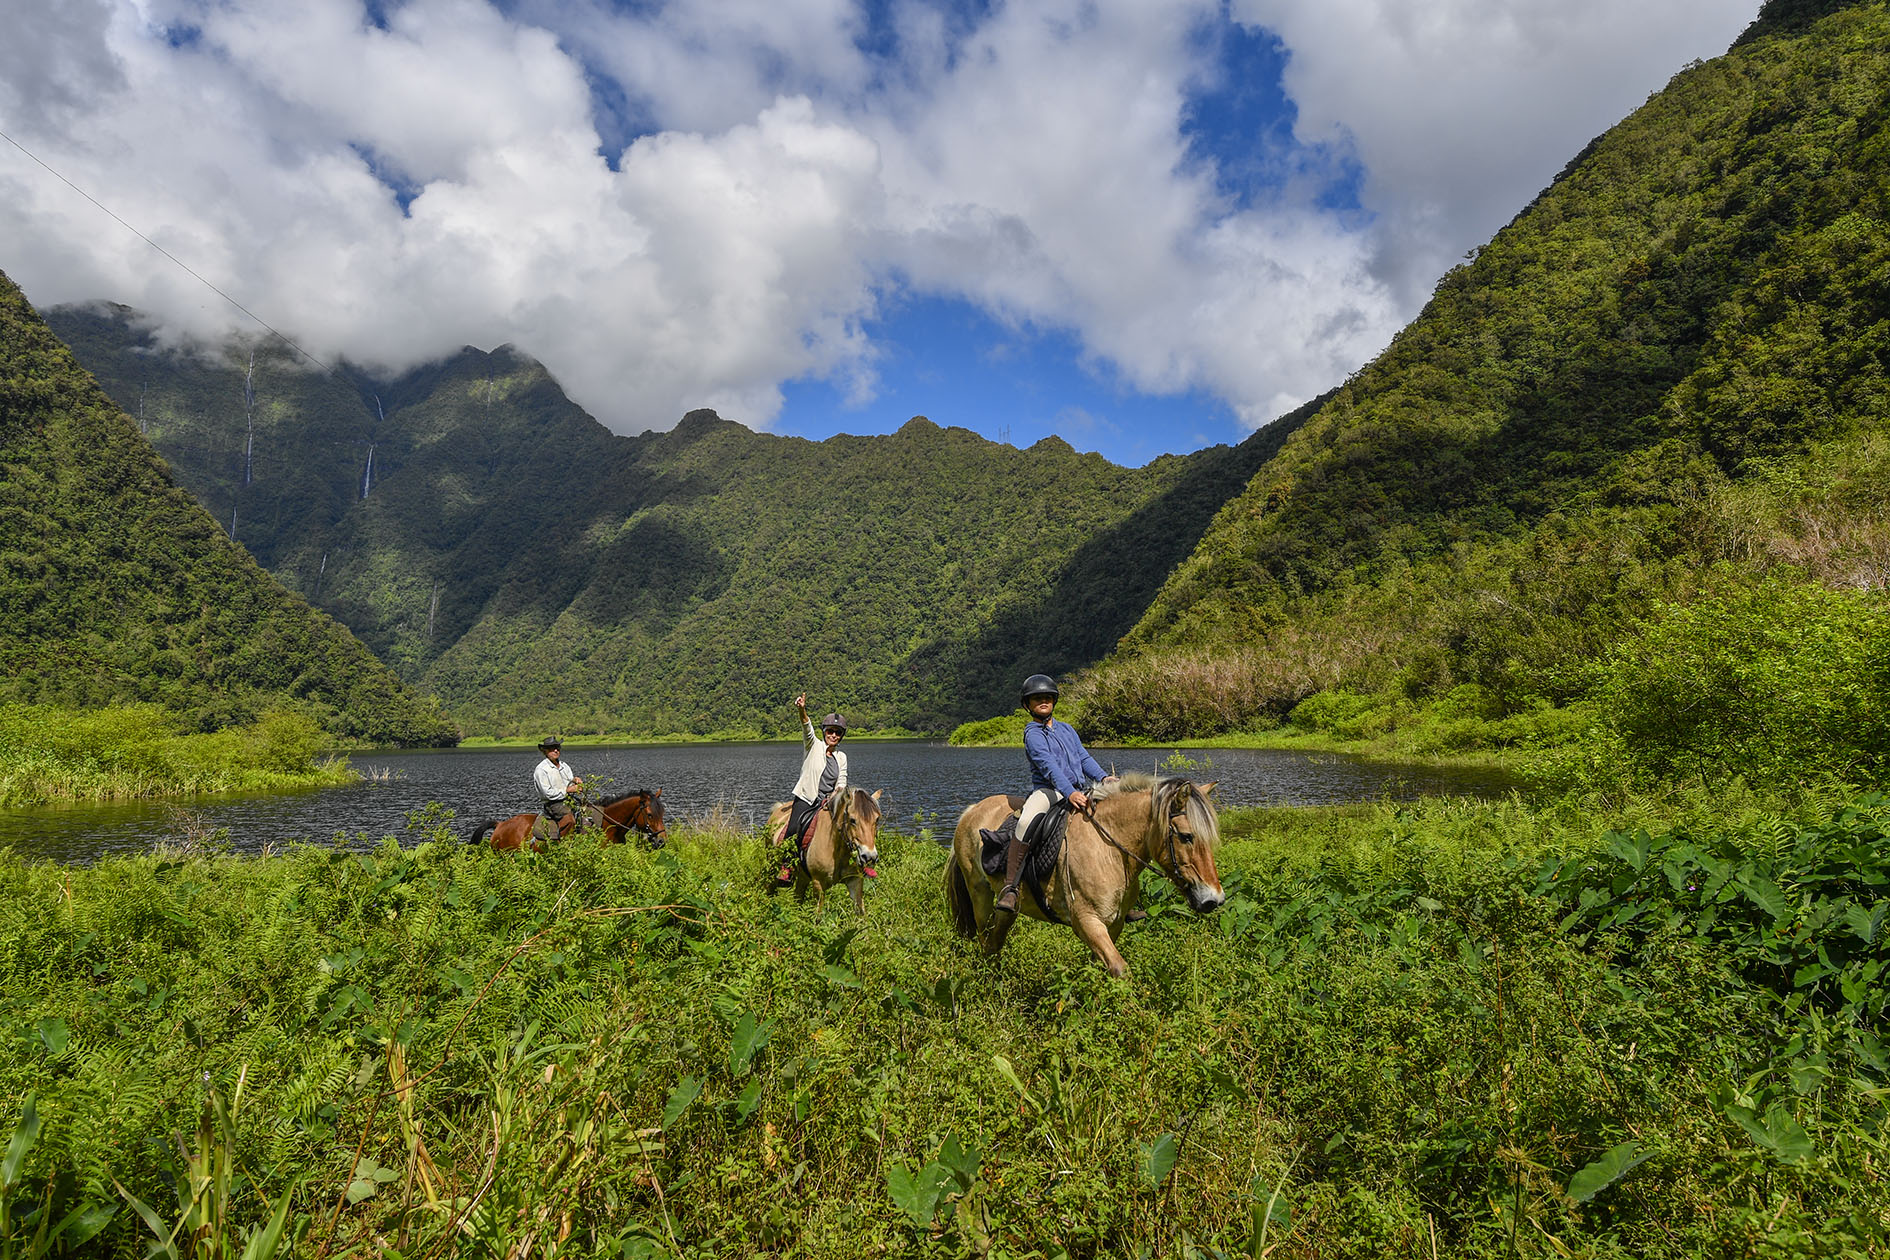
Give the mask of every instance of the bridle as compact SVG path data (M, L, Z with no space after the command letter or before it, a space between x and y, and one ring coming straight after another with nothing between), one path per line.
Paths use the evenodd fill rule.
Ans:
M628 800L632 797L636 797L636 804L622 823L616 823L611 820L604 805L593 806L603 827L619 826L625 830L633 831L648 839L655 839L665 834L649 823L650 806L655 794L650 789L643 789L625 795L621 800Z
M837 817L834 827L834 839L837 848L843 840L846 844L855 865L862 865L860 844L853 834L856 826L856 820L851 806L853 794L859 789L851 789L845 802L836 801L833 807Z
M1187 801L1183 800L1180 807L1169 812L1164 838L1167 854L1166 866L1159 860L1151 861L1133 852L1116 840L1095 815L1093 804L1081 811L1104 841L1137 864L1139 869L1146 869L1152 866L1159 870L1186 896L1188 890L1181 880L1178 853L1178 843L1192 843L1194 838L1190 831L1184 831L1178 823L1186 814Z

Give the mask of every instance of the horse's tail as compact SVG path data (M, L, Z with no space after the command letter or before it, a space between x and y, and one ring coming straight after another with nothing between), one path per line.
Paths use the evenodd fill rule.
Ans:
M962 867L954 854L947 865L944 880L946 894L955 930L959 936L968 939L976 939L978 934L976 919L969 888Z
M469 845L476 844L487 838L489 833L497 826L500 820L494 819L481 823L472 831L465 836L464 842Z

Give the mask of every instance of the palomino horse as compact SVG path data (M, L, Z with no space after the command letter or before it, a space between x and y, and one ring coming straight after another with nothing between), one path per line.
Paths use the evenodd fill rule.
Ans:
M850 890L857 913L864 913L862 868L873 865L878 858L876 841L881 791L868 792L855 788L817 812L811 827L803 862L796 867L795 891L798 900L804 902L810 885L816 893L818 912L824 914L824 897L826 890L844 883ZM787 820L792 802L779 802L770 811L767 827L769 836Z
M1211 853L1219 832L1216 812L1207 794L1215 784L1197 785L1182 777L1128 774L1118 783L1097 787L1088 813L1070 813L1063 848L1053 872L1043 880L1044 899L1057 919L1068 923L1114 978L1126 975L1129 968L1114 946L1128 911L1140 901L1139 874L1143 867L1156 867L1176 885L1196 913L1210 913L1224 901ZM1001 951L1018 915L994 911L994 902L1003 885L1002 875L988 876L981 865L980 829L996 829L1025 802L1020 797L997 795L966 808L958 822L944 883L956 931L966 939L980 939L987 956ZM1020 887L1017 912L1042 920L1048 919L1029 890Z
M645 837L653 848L661 848L666 839L660 790L640 789L602 802L585 802L582 807L590 819L589 826L603 828L603 843L621 843L627 830L634 830ZM545 844L534 835L534 826L540 814L528 811L505 819L484 821L465 837L466 844L477 844L490 833L490 847L497 852L516 851L528 848L535 852L544 852ZM575 810L559 821L558 838L563 839L577 828L579 814Z

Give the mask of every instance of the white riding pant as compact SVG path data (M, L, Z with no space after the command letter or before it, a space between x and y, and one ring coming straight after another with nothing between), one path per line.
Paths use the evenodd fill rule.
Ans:
M1063 799L1062 794L1053 789L1037 789L1031 793L1020 813L1015 833L1017 839L1021 841L1028 837L1030 827L1036 819L1045 813L1054 805Z

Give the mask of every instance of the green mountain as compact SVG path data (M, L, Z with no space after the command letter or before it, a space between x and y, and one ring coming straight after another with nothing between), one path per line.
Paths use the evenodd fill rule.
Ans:
M179 479L272 573L347 625L408 681L438 695L468 731L779 733L793 720L787 699L801 689L867 727L938 730L1009 705L1022 676L1089 665L1111 650L1214 516L1302 417L1289 417L1243 443L1126 470L1049 438L1024 452L916 417L894 435L806 441L756 433L698 410L668 433L614 437L572 403L537 363L508 349L465 352L390 382L297 366L287 349L246 343L190 348L158 346L124 308L57 308L47 319L170 461Z
M416 696L341 626L283 588L228 539L198 503L174 484L169 471L132 422L71 357L8 278L0 274L0 608L0 700L87 708L134 701L160 703L202 731L248 723L269 708L306 711L332 733L379 743L442 743L456 736L435 705Z
M1111 658L1080 690L1096 733L1171 736L1267 726L1317 691L1385 691L1419 699L1472 686L1474 704L1493 714L1582 698L1596 685L1592 664L1650 616L1770 568L1833 588L1881 587L1890 568L1884 452L1890 393L1890 18L1883 4L1773 3L1724 57L1686 68L1633 115L1586 147L1557 179L1468 263L1446 274L1421 316L1309 418L1223 509Z

